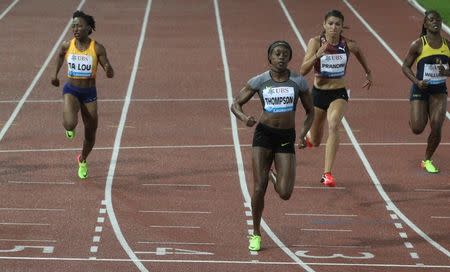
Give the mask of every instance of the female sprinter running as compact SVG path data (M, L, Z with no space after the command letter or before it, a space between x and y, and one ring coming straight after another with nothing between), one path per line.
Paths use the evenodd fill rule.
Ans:
M304 76L314 68L315 72L314 82L312 92L315 110L315 118L307 139L308 146L319 146L323 136L323 128L326 120L328 123L328 136L325 151L325 161L324 172L320 181L325 185L331 187L336 186L336 182L331 172L338 148L339 142L339 128L347 106L348 95L344 78L350 53L353 53L364 69L367 81L362 85L369 89L372 84L372 76L366 60L361 50L358 46L355 41L342 36L344 17L340 11L332 10L325 15L323 25L324 31L319 35L310 39L303 62L300 69L300 74Z
M88 176L88 165L86 160L92 149L95 143L96 133L98 122L97 108L96 71L99 62L105 71L108 78L114 77L114 71L108 59L104 46L89 37L91 33L95 30L95 22L93 17L81 11L76 11L73 15L72 29L74 38L69 41L63 42L56 61L56 71L51 80L52 85L57 87L61 84L58 78L58 74L65 60L67 61L68 80L65 84L63 90L64 107L63 116L63 124L66 137L71 140L75 137L75 131L78 121L78 112L81 112L81 116L84 124L85 133L82 151L77 157L78 167L78 175L80 179L86 179Z
M312 99L305 79L301 76L291 72L287 67L292 57L292 49L286 41L276 41L269 46L268 51L269 70L250 79L247 84L234 99L231 109L235 116L249 127L253 126L257 123L255 117L246 115L241 108L257 93L261 101L263 110L255 130L252 147L252 162L254 182L253 193L251 199L253 223L254 231L249 240L249 250L258 251L261 247L261 238L260 225L264 204L264 198L269 179L269 173L273 161L277 176L274 185L276 191L283 200L288 200L292 193L295 181L296 160L294 147L296 135L295 126L295 115L296 107L299 97L306 112L303 127L300 131L299 136L300 141L299 145L300 149L306 146L305 137L312 124L314 113Z
M446 81L448 76L450 76L449 63L450 52L448 43L450 42L441 35L442 19L439 13L435 11L426 11L424 20L420 37L412 42L402 66L402 71L413 83L410 94L410 119L409 123L413 134L420 134L424 131L429 118L431 130L427 142L424 158L421 162L421 166L427 173L438 173L439 169L434 165L431 159L441 140L442 127L445 119L447 106L447 92ZM417 71L415 76L411 68L415 61L417 64Z

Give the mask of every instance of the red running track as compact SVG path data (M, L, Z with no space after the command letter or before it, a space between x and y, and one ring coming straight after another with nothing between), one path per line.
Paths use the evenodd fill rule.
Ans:
M442 172L432 177L416 167L425 149L426 134L415 136L408 129L408 82L401 72L400 66L350 8L349 4L401 59L419 31L422 16L406 2L381 0L376 2L340 1L229 1L159 0L105 1L45 0L38 3L19 0L0 21L0 55L4 68L0 76L0 122L3 134L0 138L0 271L349 271L448 271L450 267L449 212L449 125L444 123L442 143L434 157ZM345 34L356 40L364 50L374 73L375 85L370 91L360 89L364 79L362 70L352 57L347 78L352 95L342 132L342 141L334 171L339 183L335 189L322 188L318 182L323 166L323 147L297 152L297 182L293 196L287 203L278 199L272 188L268 189L264 214L263 250L255 255L247 251L247 236L252 226L248 198L252 185L250 144L253 130L239 124L235 127L228 111L228 99L240 89L250 77L266 69L266 47L272 40L285 39L295 48L290 68L297 71L304 53L295 28L306 41L320 32L323 15L331 8L341 9L350 28ZM82 143L81 137L67 143L62 134L60 89L50 86L54 57L51 53L60 36L70 38L64 30L72 13L80 5L98 21L93 37L104 44L117 75L109 81L100 70L98 83L100 123L96 148L89 157L91 177L82 183L77 179L75 157ZM244 110L258 116L261 107L255 99ZM13 2L0 1L0 14ZM298 127L303 116L299 111Z

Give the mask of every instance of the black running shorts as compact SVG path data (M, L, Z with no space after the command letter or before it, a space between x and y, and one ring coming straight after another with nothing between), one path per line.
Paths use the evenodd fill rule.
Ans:
M426 90L421 90L417 85L413 84L410 91L410 101L417 100L423 100L428 101L430 95L438 94L440 93L447 94L447 90L445 85L441 86L434 86L430 87Z
M295 143L296 135L295 128L287 129L281 129L273 128L263 124L259 123L258 124L255 129L252 147L262 147L270 149L275 153L295 153Z
M329 107L330 104L334 101L338 99L343 99L347 101L349 99L347 91L345 88L335 89L325 90L319 89L314 86L312 89L312 93L314 106L322 109L326 111Z

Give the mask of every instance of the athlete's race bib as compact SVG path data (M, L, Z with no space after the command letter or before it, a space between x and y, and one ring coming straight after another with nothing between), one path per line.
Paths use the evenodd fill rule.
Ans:
M441 65L445 67L445 69L448 69L449 65L447 64L424 64L424 69L423 80L428 81L428 84L432 85L441 84L446 82L447 77L439 75L439 68L437 68Z
M268 112L273 112L275 113L280 112L284 112L293 111L294 105L295 92L293 87L267 87L262 91L264 102L264 110Z
M68 67L68 76L71 77L83 77L88 78L92 77L93 69L93 60L92 56L88 55L83 55L69 54L67 59Z
M320 58L320 72L322 76L333 78L334 77L340 77L344 76L347 60L347 56L344 52L344 54L329 54L325 55Z

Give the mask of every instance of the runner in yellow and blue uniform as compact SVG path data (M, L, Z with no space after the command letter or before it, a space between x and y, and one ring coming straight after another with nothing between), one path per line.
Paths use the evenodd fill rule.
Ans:
M426 12L420 38L416 40L412 43L402 66L402 72L414 83L411 89L410 102L411 107L410 114L410 125L411 129L414 134L420 134L424 131L429 118L430 122L431 131L428 137L425 156L420 165L423 169L429 173L438 173L439 169L434 165L431 159L441 141L442 127L445 120L447 105L447 92L446 81L448 76L450 76L449 61L450 56L449 41L441 36L442 18L438 12L432 10ZM417 70L415 75L411 68L414 62L416 62Z
M103 67L108 78L112 78L115 75L113 69L107 57L105 47L88 36L95 30L95 22L93 17L81 11L76 11L73 15L72 29L74 38L69 41L63 42L56 61L56 71L51 80L52 85L58 87L60 83L58 78L58 74L65 60L67 63L68 80L64 86L63 91L64 104L63 121L66 137L71 140L75 137L75 131L78 121L78 113L80 110L85 129L85 137L81 154L77 155L78 169L78 175L80 179L84 179L88 177L88 166L86 160L92 149L95 143L96 133L98 122L97 105L96 74L98 63Z
M264 198L268 184L270 171L273 162L276 173L276 179L270 178L274 183L275 189L281 199L288 200L292 193L295 183L296 161L294 144L296 139L295 124L296 106L299 98L305 110L305 118L299 134L299 149L306 146L305 137L312 124L314 113L312 100L306 80L301 76L290 71L287 67L292 57L292 49L286 41L276 41L269 46L268 51L269 70L250 79L247 84L234 99L231 109L235 116L249 127L254 126L257 122L255 117L245 114L242 108L255 94L259 96L263 109L254 132L252 148L252 162L254 185L251 200L253 223L253 232L249 240L249 249L253 251L261 250L261 238L260 225L264 204Z

